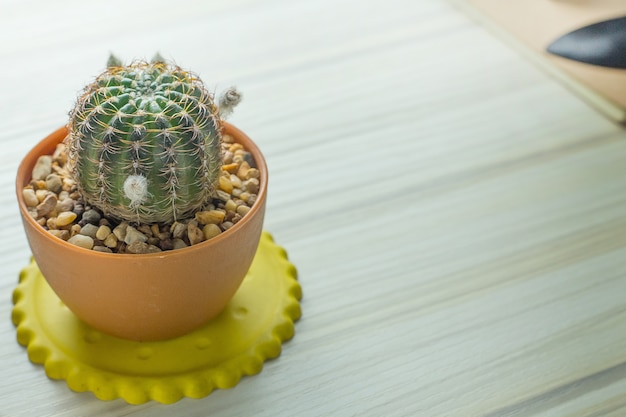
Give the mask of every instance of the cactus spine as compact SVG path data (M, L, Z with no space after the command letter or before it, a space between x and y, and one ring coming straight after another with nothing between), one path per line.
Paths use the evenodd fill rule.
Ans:
M70 115L69 132L66 140L69 168L85 201L102 210L105 214L121 220L145 223L168 223L184 217L205 204L214 191L221 169L221 120L217 106L197 76L157 57L151 62L137 61L128 66L121 66L118 60L112 57L109 61L109 68L84 89Z

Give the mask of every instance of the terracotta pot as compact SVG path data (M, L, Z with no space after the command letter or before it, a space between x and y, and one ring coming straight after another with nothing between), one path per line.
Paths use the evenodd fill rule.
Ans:
M262 153L250 138L237 128L225 122L225 132L231 135L251 153L261 174L258 198L246 216L231 228L212 239L187 248L151 254L109 254L81 248L53 236L46 231L29 215L22 197L22 188L30 182L32 170L39 156L52 153L56 146L66 136L67 128L60 128L37 144L24 158L18 169L16 187L22 221L34 257L44 277L58 296L76 316L99 331L122 338L143 341L168 339L188 333L218 315L225 307L240 285L254 257L261 235L267 192L267 170Z

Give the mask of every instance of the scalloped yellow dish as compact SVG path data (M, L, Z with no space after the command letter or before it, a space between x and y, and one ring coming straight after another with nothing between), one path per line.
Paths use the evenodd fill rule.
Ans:
M79 320L62 303L46 282L34 261L21 271L19 284L14 292L12 320L17 327L17 341L27 348L29 359L34 363L43 364L48 378L66 380L68 387L77 392L91 391L100 400L122 399L134 405L153 400L166 404L174 403L184 397L199 398L207 396L216 388L224 389L234 387L242 376L260 373L265 360L277 357L281 351L282 342L294 336L294 323L301 315L299 300L302 294L295 267L288 260L285 250L274 243L270 233L263 232L255 258L241 286L223 313L197 330L178 338L155 342L138 342L121 339L98 332Z

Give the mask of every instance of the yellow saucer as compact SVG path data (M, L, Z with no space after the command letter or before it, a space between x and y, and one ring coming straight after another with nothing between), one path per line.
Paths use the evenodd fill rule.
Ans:
M270 234L264 231L252 265L240 288L222 314L202 327L179 338L156 342L138 342L120 339L98 332L82 322L62 303L48 285L34 261L20 272L20 284L14 290L12 319L17 328L17 341L27 348L29 359L34 363L43 364L48 378L66 380L68 387L77 392L91 391L100 400L122 399L132 404L140 404L152 400L167 404L173 403L184 397L199 398L207 396L216 388L224 389L234 387L242 376L260 373L265 360L276 357L280 354L282 342L294 336L294 321L300 317L301 288L296 279L296 269L288 260L285 250L275 244Z

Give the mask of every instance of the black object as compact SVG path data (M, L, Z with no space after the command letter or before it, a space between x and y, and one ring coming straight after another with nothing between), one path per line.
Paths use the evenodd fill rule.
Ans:
M549 53L580 62L606 67L626 69L626 17L621 17L592 24L568 33L559 38L549 45L547 49Z

